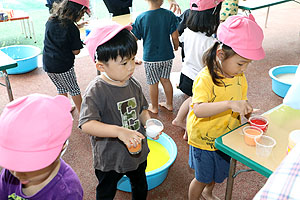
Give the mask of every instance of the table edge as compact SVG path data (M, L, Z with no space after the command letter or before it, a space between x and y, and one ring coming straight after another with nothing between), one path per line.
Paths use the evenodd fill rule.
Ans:
M229 147L223 144L222 137L239 128L247 124L247 122L243 124L230 131L219 137L215 139L215 147L219 150L223 152L231 157L236 160L240 162L261 174L266 177L269 177L273 172L270 170L255 162L241 154Z
M268 7L273 6L279 4L289 2L294 0L282 0L274 3L269 4L256 7L250 7L239 5L238 6L239 9L248 10L255 10Z

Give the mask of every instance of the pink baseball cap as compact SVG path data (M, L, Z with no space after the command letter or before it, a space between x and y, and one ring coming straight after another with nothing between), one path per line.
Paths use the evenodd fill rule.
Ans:
M225 1L223 0L190 0L190 9L193 10L197 11L201 11L213 8L217 6L220 2ZM192 7L193 4L195 4L198 6L196 7Z
M26 172L35 171L46 167L53 163L60 153L64 144L71 134L72 128L72 116L70 112L71 106L69 99L61 95L53 97L40 94L33 94L19 98L7 104L0 117L0 166L10 170L21 172Z
M252 14L248 16L250 17L237 15L228 17L225 22L221 23L218 28L217 33L217 37L219 41L232 48L236 53L245 58L253 60L259 60L265 58L265 53L262 47L262 44L264 36L263 31L260 27L256 22Z
M104 21L102 24L98 26L93 28L84 41L88 50L89 54L94 62L95 62L95 54L97 47L105 43L111 39L122 30L126 28L129 32L130 31L132 30L132 26L130 25L123 26L115 22L104 23Z
M89 0L68 0L76 3L77 3L84 6L88 8L88 10L87 11L89 15L91 13L89 7Z

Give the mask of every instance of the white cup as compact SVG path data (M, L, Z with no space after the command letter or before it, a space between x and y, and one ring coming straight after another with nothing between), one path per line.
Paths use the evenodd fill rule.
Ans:
M259 156L266 157L270 156L271 153L273 148L276 144L276 140L271 137L263 135L259 137L256 136L254 139L256 144L256 154Z
M163 129L164 127L163 125L159 120L155 119L150 119L146 121L146 135L151 138L155 138Z

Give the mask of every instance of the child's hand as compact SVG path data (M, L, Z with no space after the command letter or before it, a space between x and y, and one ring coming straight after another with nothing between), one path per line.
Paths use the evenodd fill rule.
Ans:
M253 109L251 105L245 100L241 100L237 101L230 101L230 108L231 108L233 112L236 112L241 113L239 114L243 116L248 114L251 113L252 113Z
M122 131L119 132L118 137L127 147L131 147L131 146L135 147L139 144L137 143L141 143L141 140L145 138L146 137L142 134L136 131L131 130L129 129L123 128Z
M155 140L159 139L159 136L163 133L161 132L155 137L151 139Z
M176 1L171 1L169 0L170 6L170 10L174 13L181 14L181 10L179 5L178 5Z

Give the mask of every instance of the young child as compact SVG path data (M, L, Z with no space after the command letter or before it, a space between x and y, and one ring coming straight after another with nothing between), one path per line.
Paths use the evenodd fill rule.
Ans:
M264 58L265 54L262 47L263 35L263 31L256 23L252 15L248 17L242 16L231 16L225 22L220 24L217 33L218 41L204 54L203 59L206 66L197 76L193 86L192 109L188 116L187 121L188 144L190 145L189 158L189 166L195 170L195 177L191 182L189 188L189 200L198 200L202 194L207 199L219 199L211 193L216 183L222 183L225 178L228 177L229 163L229 157L215 148L214 143L216 138L233 129L240 125L241 121L241 117L251 113L253 110L252 106L247 102L247 83L244 72L249 63L253 60L259 60Z
M89 0L63 0L62 2L53 4L52 13L47 22L46 25L43 54L43 67L49 77L56 87L59 95L63 95L67 97L68 93L72 96L72 99L79 112L82 100L79 86L76 79L76 75L74 69L74 65L75 55L79 54L81 48L83 48L79 30L76 24L83 16L85 12L89 12Z
M184 51L186 55L183 64L180 77L179 88L180 90L190 97L184 101L179 110L176 117L172 122L173 125L181 127L185 129L186 125L185 121L189 110L189 106L191 102L192 90L193 82L197 75L204 66L202 59L204 52L208 49L214 44L216 31L219 25L219 14L221 6L221 1L209 0L190 0L190 9L188 18L185 23L187 27L184 31L179 40L184 43ZM185 133L183 137L187 141L187 134Z
M96 68L101 71L101 75L95 78L88 86L84 95L79 120L79 126L83 132L91 135L95 173L98 179L99 183L96 190L96 195L97 199L113 199L116 193L118 181L125 175L129 178L132 186L132 198L141 200L146 199L148 189L145 172L149 150L145 136L145 130L144 126L150 117L148 110L148 104L145 98L140 85L132 76L135 69L135 56L137 52L137 43L134 36L130 31L132 26L123 26L119 24L111 22L110 24L104 24L92 30L84 41L91 57L96 63ZM136 147L141 145L141 152L132 156L126 147Z
M0 200L15 199L24 199L32 200L45 199L83 200L83 191L79 179L71 167L60 158L62 152L66 147L66 142L70 135L72 130L72 125L71 104L67 98L59 95L54 97L38 94L32 94L15 100L6 105L0 117L0 166L4 168L0 175Z
M139 15L134 22L132 32L137 39L143 39L143 57L147 81L150 86L150 94L151 104L149 106L149 110L153 113L158 113L158 107L159 105L166 108L167 110L172 111L173 109L173 89L170 80L170 75L174 56L173 47L176 52L179 44L177 27L178 21L175 15L172 11L161 8L164 0L146 0L149 6L149 10ZM158 103L158 88L159 80L163 86L166 97L166 102ZM170 39L170 34L172 38L173 48Z

